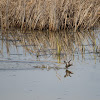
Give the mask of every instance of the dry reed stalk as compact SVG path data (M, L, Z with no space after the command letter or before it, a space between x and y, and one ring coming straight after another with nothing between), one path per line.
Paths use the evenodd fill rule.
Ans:
M2 34L2 23L3 25L2 20L2 14L0 10L0 22L1 32Z

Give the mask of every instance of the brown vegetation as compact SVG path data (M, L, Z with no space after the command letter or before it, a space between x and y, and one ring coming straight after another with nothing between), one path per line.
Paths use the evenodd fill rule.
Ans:
M47 29L55 31L55 30L70 29L76 30L81 28L86 29L88 29L96 24L96 22L100 21L100 0L0 0L0 25L1 29L4 28L8 29L12 27L20 28L23 30L27 30L25 29L31 30L38 29L40 30Z

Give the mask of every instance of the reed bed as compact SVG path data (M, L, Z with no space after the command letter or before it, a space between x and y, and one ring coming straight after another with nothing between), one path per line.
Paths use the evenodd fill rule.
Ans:
M36 30L34 29L43 30L49 30L54 31L68 29L68 30L72 29L75 31L77 31L79 29L88 29L96 25L98 21L99 23L100 21L100 0L0 0L0 25L1 29L18 28L19 28L22 30Z

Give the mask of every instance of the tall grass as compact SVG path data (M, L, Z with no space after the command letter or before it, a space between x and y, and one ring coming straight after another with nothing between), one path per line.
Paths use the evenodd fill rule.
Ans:
M100 0L0 0L0 24L1 28L6 29L4 28L8 29L11 27L19 28L22 30L32 30L37 29L41 30L46 29L56 31L56 30L71 29L75 30L75 31L82 28L84 29L88 29L95 25L99 21L100 23Z

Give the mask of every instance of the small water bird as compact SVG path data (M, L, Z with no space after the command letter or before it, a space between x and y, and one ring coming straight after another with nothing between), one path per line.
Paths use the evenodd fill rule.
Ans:
M65 60L64 63L66 64L65 67L68 68L73 65L69 62L71 62L71 60L67 62Z

